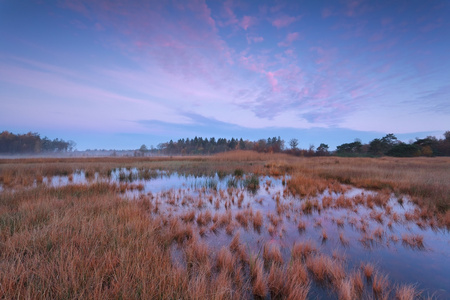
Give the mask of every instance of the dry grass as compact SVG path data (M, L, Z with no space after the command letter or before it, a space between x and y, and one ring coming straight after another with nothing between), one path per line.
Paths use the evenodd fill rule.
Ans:
M199 213L197 217L197 224L200 226L204 226L209 224L212 220L212 215L210 211L208 209L207 211Z
M252 289L253 295L255 295L261 297L265 297L267 293L268 289L267 288L267 280L265 277L263 265L261 258L257 258L250 261L250 272L252 279Z
M267 243L264 245L263 252L263 257L266 264L268 264L272 262L275 263L282 264L283 262L283 258L280 249L279 245L274 243Z
M339 234L339 238L342 245L344 246L348 246L349 244L349 242L347 238L346 239L343 233L344 232L340 232Z
M308 268L312 273L317 281L321 282L325 282L338 283L345 277L345 272L343 267L341 263L336 260L334 260L327 256L322 254L318 254L320 255L311 256L306 260L306 264Z
M203 271L207 275L211 275L211 264L209 258L209 253L210 251L208 247L205 243L200 243L194 240L186 246L184 251L186 264L188 270L192 269L196 272Z
M136 203L128 203L112 195L113 191L100 194L96 192L95 197L81 196L77 198L68 197L72 192L89 193L89 189L78 189L64 190L59 193L53 189L41 189L20 194L8 195L15 203L16 209L2 214L1 242L0 285L2 289L2 297L10 299L22 297L31 298L131 298L153 298L162 295L173 298L179 298L187 288L187 274L171 264L170 255L164 237L159 235L159 224L146 216ZM5 195L1 195L1 206L5 205ZM35 207L36 211L30 211L29 207ZM161 282L156 286L150 282Z
M291 257L293 260L298 259L305 261L311 254L314 254L318 252L318 250L316 246L310 241L303 241L305 242L295 243L291 250Z
M222 247L219 251L217 257L217 267L218 267L220 271L224 271L228 274L232 274L234 270L235 266L235 261L233 256L231 252L226 247Z
M372 289L374 294L377 299L386 299L388 296L390 292L389 287L389 283L387 275L384 275L378 272L377 272L373 275L372 284Z
M374 267L373 265L369 263L366 263L362 265L362 269L365 276L367 280L369 280L371 279L374 272Z
M252 219L253 225L256 229L261 228L261 227L263 224L263 216L261 212L259 211L257 211L257 212L253 214L253 218Z
M344 300L349 300L356 299L358 298L356 294L353 282L353 280L351 277L344 279L338 284L338 293L339 299Z
M311 287L309 278L308 277L308 273L306 267L299 261L293 261L289 266L287 272L287 281L285 286L286 288L286 298L294 300L295 299L308 299L308 295Z
M181 214L181 219L185 222L187 223L192 222L195 220L196 211L192 210L192 211L187 212L182 215Z
M376 239L381 240L382 240L382 239L384 235L384 231L382 227L380 227L376 228L373 232L373 236L374 235Z
M299 231L299 232L303 232L306 228L306 222L301 220L298 223L297 227Z
M229 246L231 251L238 251L240 246L240 232L237 232L233 238L230 244L230 246Z
M424 246L423 241L424 237L422 235L416 234L403 234L402 237L402 244L411 248L416 249L424 249Z
M420 294L421 293L417 291L414 285L402 285L396 288L395 298L399 300L412 300L417 298Z
M285 279L286 275L285 272L284 267L278 264L274 263L272 263L270 269L268 277L267 276L268 288L272 298L283 298L286 293Z
M231 299L247 298L251 295L276 298L307 299L312 284L308 276L336 291L341 299L357 299L363 296L364 283L361 277L365 276L376 298L385 298L390 296L388 277L375 272L372 264L365 264L361 271L345 276L343 261L320 254L316 246L309 241L293 244L290 261L284 263L279 244L266 242L258 258L248 256L239 234L252 224L257 231L263 226L264 218L260 210L253 212L240 189L210 192L204 188L192 189L198 196L191 196L183 191L169 191L165 194L143 194L132 201L123 200L121 193L143 190L144 186L125 177L123 182L112 184L96 181L95 176L108 177L114 168L137 168L150 174L151 170L162 169L181 174L214 175L217 170L230 175L237 169L259 175L286 175L287 189L271 196L277 203L277 212L268 213L266 225L273 239L278 239L277 231L282 235L289 221L282 221L287 211L297 222L299 214L338 208L357 211L359 204L374 208L370 217L384 227L384 223L401 223L403 216L393 212L387 202L392 192L398 194L407 193L420 207L405 213L405 220L425 226L450 226L450 199L449 174L450 158L424 159L390 159L299 158L283 155L260 154L240 151L211 157L167 158L30 159L18 160L0 160L0 180L3 190L0 195L0 297L5 299L26 298L116 298ZM311 197L327 190L342 193L347 187L338 182L376 190L381 193L352 197L323 197L322 201ZM207 234L209 229L218 234L226 232L230 235L239 230L228 244L209 249L200 236ZM399 286L394 293L398 299L411 299L419 295L413 286ZM48 188L45 182L54 175L66 176L71 185L59 188ZM402 242L410 248L423 248L423 237L419 235L402 235ZM76 184L75 170L85 170L89 176L88 184ZM363 232L373 230L368 224L356 219L348 222ZM305 198L299 201L298 210L285 201L290 193ZM386 234L380 226L366 240L369 244L376 238L381 241ZM306 221L298 221L298 229L302 232L306 227ZM345 218L336 220L338 229L343 227ZM338 237L343 245L349 243L341 233ZM328 239L328 234L322 229L321 239ZM213 218L210 210L218 210ZM265 188L272 183L265 182Z
M351 184L359 187L380 190L385 189L399 194L404 193L413 197L415 202L422 206L435 212L439 213L439 218L442 225L450 226L450 223L444 217L445 213L450 209L450 187L447 182L450 182L450 158L445 157L433 158L392 158L384 157L379 159L365 158L333 158L317 160L306 160L301 167L305 170L310 170L314 167L314 172L322 177L335 179L342 183ZM373 199L382 206L386 200L386 195L378 199Z
M289 190L294 196L298 195L302 197L309 196L315 196L319 193L321 193L326 189L328 185L327 181L319 178L314 178L306 176L303 174L294 174L291 179L287 181L287 186Z
M362 275L361 271L357 271L351 275L353 282L354 290L357 296L357 298L361 298L361 296L364 290L363 273Z

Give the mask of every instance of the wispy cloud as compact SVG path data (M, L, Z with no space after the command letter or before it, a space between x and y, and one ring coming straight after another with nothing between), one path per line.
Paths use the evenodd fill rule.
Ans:
M292 43L293 42L298 40L302 37L301 36L299 32L291 32L293 33L288 33L288 34L285 39L281 42L278 43L278 46L283 47L287 47L291 45Z
M264 41L264 38L261 36L247 36L247 40L248 44L255 43L259 43Z
M439 116L449 116L447 101L450 93L446 79L450 76L447 46L448 37L442 34L450 26L445 17L450 10L444 2L438 9L422 3L407 5L395 2L374 2L354 0L333 3L328 5L281 1L272 6L239 1L144 1L132 2L97 0L62 0L58 6L30 4L35 8L49 11L46 19L29 31L11 26L0 32L5 41L0 54L0 95L3 100L0 118L4 122L17 122L12 116L25 107L34 107L41 112L38 118L28 111L25 117L38 123L47 119L85 128L92 126L109 130L148 132L153 124L162 130L186 128L186 133L213 124L215 128L284 128L345 127L354 129L375 130L379 121L369 113L375 111L384 112L378 106L388 107L387 115L382 117L386 125L406 131L407 125L397 124L397 118L408 125L438 113L431 126L418 122L425 128L436 130L439 119L443 128L449 123ZM45 13L39 11L33 20L39 20ZM60 41L71 41L67 46Z
M279 29L290 25L295 22L300 20L302 16L288 16L284 15L277 18L272 21L272 25Z
M240 24L241 27L245 30L249 29L248 28L256 23L256 18L251 16L244 16L241 21Z

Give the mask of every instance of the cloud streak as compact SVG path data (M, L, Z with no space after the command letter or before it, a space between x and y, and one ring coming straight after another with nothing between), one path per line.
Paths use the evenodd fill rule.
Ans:
M7 43L0 53L0 83L2 99L8 99L7 109L0 116L9 122L21 122L10 117L29 105L41 110L41 117L32 117L31 111L24 115L37 123L43 120L55 120L85 129L94 126L103 130L150 132L148 124L156 124L160 127L185 126L192 132L199 126L208 126L208 122L251 129L276 128L341 128L375 130L380 121L368 116L370 111L384 112L378 107L389 107L383 118L384 126L404 132L410 124L416 132L420 126L429 131L450 126L443 116L450 117L446 104L450 98L450 90L445 79L450 77L449 37L445 34L450 28L447 16L450 6L442 2L438 9L419 3L409 6L388 2L347 1L327 6L282 1L273 7L235 1L207 2L202 0L165 2L86 0L64 0L58 6L32 4L36 12L30 21L23 16L21 20L3 19L0 28L11 28L11 33L0 32ZM13 25L17 22L31 22L28 31ZM28 52L24 43L39 45ZM35 91L34 103L25 91ZM437 117L431 122L427 121L434 113Z

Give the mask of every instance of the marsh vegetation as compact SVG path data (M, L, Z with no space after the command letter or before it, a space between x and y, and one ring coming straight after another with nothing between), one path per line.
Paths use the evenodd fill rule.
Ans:
M449 234L450 222L450 159L446 158L339 158L331 157L301 158L279 154L265 154L248 151L237 151L209 157L58 159L0 160L0 294L2 298L183 298L246 299L250 298L299 299L386 299L449 298L450 258Z

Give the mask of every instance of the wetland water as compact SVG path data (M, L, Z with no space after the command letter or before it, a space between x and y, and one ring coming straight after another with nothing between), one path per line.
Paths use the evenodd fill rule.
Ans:
M414 217L416 208L407 197L375 192L342 185L336 188L328 188L314 195L294 196L287 191L286 182L290 177L256 177L259 185L251 185L253 179L250 175L214 177L185 175L161 171L128 169L114 169L107 178L79 171L69 176L57 176L44 179L43 184L56 187L72 184L87 184L98 181L122 185L121 193L129 200L147 198L152 204L154 215L180 217L195 228L194 233L214 251L229 245L234 235L239 232L241 241L251 253L261 254L265 245L275 245L280 248L285 263L289 262L292 248L295 243L307 241L316 246L319 252L344 262L347 273L360 267L361 263L371 262L380 271L388 276L391 286L402 284L414 284L416 288L423 291L422 296L432 295L439 299L450 299L450 235L448 230L435 227L432 221ZM334 293L329 294L313 281L310 297L336 297ZM183 264L183 247L174 243L172 250L174 263ZM250 220L258 212L262 213L263 221L262 226L256 229ZM212 216L206 224L194 221L207 212ZM217 225L219 219L224 220L222 225ZM195 215L188 219L188 213ZM415 237L414 242L408 242Z

